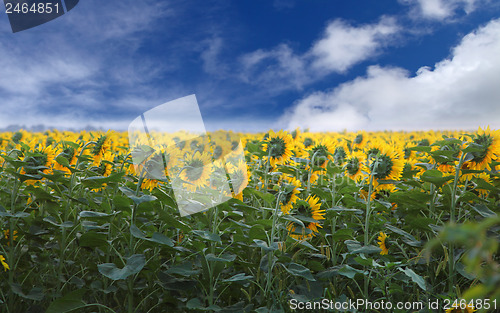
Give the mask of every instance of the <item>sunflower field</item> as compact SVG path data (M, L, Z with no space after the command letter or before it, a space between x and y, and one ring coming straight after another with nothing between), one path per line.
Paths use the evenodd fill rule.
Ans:
M241 142L203 144L185 141L182 133L171 136L169 145L148 148L162 152L145 156L143 168L133 163L127 132L70 132L53 130L38 134L24 131L0 133L0 311L8 313L23 312L261 312L323 311L348 312L500 312L500 261L498 254L500 221L500 131L480 128L476 131L451 131L310 133L306 131L271 131L259 134L237 134ZM213 175L206 171L221 171L230 181L230 199L200 213L181 216L167 169L180 169L177 176L192 193L211 187ZM162 165L166 179L147 177L148 162ZM244 160L231 159L231 153L238 147L244 148ZM212 161L215 154L229 156L225 165ZM349 305L361 301L372 303L372 307Z

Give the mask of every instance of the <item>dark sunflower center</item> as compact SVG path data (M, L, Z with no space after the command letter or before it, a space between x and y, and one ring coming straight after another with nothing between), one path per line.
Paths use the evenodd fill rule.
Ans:
M103 146L106 140L106 136L104 135L103 135L99 137L99 138L96 142L96 143L91 151L91 153L95 156L99 155L102 152Z
M305 217L312 218L313 218L312 212L311 211L311 207L308 205L300 204L297 208L298 214L299 214ZM308 227L310 223L308 222L303 222L305 227L307 228Z
M46 142L46 146L48 146L52 145L55 141L56 140L51 137L47 137Z
M281 197L281 201L283 204L287 204L290 203L293 193L295 186L290 184L285 184L284 187L284 191Z
M358 144L362 143L363 139L363 135L362 134L358 134L355 138L353 142L356 144Z
M477 135L473 142L478 145L481 146L482 150L478 151L472 152L472 154L474 157L472 161L478 163L482 162L485 158L487 156L489 147L490 147L493 142L493 138L492 137L486 134L482 134L484 135Z
M378 179L383 179L387 177L391 172L393 166L393 162L391 158L386 155L382 155L378 158L378 162L373 161L370 165L370 170L374 173L374 177Z
M419 141L417 145L418 146L429 146L430 144L429 140L427 139L423 139Z
M366 154L368 159L372 159L376 157L376 155L381 151L377 148L371 148L371 150L370 148Z
M186 145L186 141L185 140L181 140L177 137L174 137L173 140L175 143L176 147L180 149L180 150L184 149L185 145Z
M186 175L189 181L196 181L202 176L204 163L200 160L191 160L187 165L186 171Z
M239 170L238 170L231 174L231 182L233 187L233 191L236 193L242 192L240 191L241 187L245 181L246 179L246 178L243 172Z
M213 154L213 158L215 159L219 159L222 155L223 149L218 145L216 146L215 146Z
M59 155L63 157L69 161L74 157L75 153L76 152L74 148L70 147L68 147L64 149Z
M350 159L349 159L346 165L346 169L349 175L354 175L357 173L358 173L360 166L359 159L355 157Z
M328 150L326 146L322 145L316 145L311 151L311 158L314 157L314 163L319 166L322 166L327 160L328 154Z
M31 174L31 175L39 173L37 169L33 169L34 167L45 166L47 162L48 158L48 156L44 153L37 151L34 152L38 155L32 156L31 156L25 159L26 165L26 166L25 170L27 174Z
M411 155L411 153L412 151L408 149L410 148L406 147L403 149L404 155L404 159L409 159Z
M234 151L238 148L239 144L239 142L237 141L232 141L231 144L231 150Z
M17 144L22 139L23 135L23 133L18 131L19 132L14 133L12 137L12 141Z
M278 158L283 156L285 152L286 148L286 144L284 140L281 138L273 138L269 141L268 146L268 152L271 157Z
M305 138L304 143L304 145L306 148L310 146L314 143L312 139L310 138Z
M449 144L442 147L441 146L441 150L446 151L454 151L453 155L451 155L455 158L458 158L460 151L460 145L455 143L453 144Z
M340 164L344 162L347 155L346 152L343 147L337 147L334 152L334 159L337 164Z

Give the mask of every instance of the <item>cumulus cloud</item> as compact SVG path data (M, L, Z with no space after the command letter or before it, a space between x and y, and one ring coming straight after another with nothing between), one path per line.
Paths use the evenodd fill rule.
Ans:
M406 4L411 5L413 8L411 12L412 16L420 16L429 19L442 20L454 16L457 12L462 11L468 14L473 11L477 8L479 2L487 2L480 0L403 0L402 2Z
M465 36L459 44L453 49L450 57L436 64L433 68L422 66L413 77L405 69L375 66L369 67L366 75L345 83L329 91L316 92L300 100L282 117L281 122L291 129L296 127L309 128L314 131L336 131L345 129L354 130L364 129L368 130L457 129L469 129L488 124L495 128L500 128L500 91L498 87L500 74L500 19L491 21L486 25Z
M242 56L240 61L243 67L241 77L244 81L280 91L286 89L294 89L301 90L305 85L318 80L331 73L340 73L344 72L353 66L374 56L385 46L391 43L390 39L398 33L400 29L394 18L382 17L377 23L358 25L353 25L341 19L337 19L329 23L322 37L318 40L303 54L295 53L289 45L283 44L268 50L260 49Z
M310 51L313 61L313 65L315 68L333 72L344 72L352 66L362 61L372 57L382 46L387 45L387 41L399 30L393 18L383 17L378 23L374 24L362 25L358 27L353 26L342 20L336 20L330 23L327 27L324 36L314 44Z

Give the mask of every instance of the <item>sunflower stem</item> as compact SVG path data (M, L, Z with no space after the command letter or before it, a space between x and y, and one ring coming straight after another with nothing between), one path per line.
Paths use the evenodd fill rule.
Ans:
M372 169L370 173L369 186L369 188L366 203L365 226L364 232L365 230L364 237L364 245L367 246L369 242L369 222L371 211L371 197L373 189L373 185L374 173L377 168L378 162L378 156L377 156L373 164L374 164ZM364 279L364 295L367 300L368 298L369 278L365 276Z
M455 215L455 211L457 202L456 195L458 182L460 177L460 172L466 156L467 154L462 152L462 154L457 165L455 169L455 174L452 191L451 197L450 214L450 219L449 223L453 225L456 221ZM449 272L449 292L453 293L455 282L455 263L454 245L451 241L448 246L449 252L448 250Z

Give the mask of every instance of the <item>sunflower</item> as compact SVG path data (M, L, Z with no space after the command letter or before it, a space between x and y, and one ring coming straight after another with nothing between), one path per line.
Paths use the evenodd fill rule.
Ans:
M404 160L402 160L394 149L386 144L380 143L376 147L372 148L366 153L368 161L368 165L367 172L372 172L375 180L398 180L402 173L404 166Z
M461 306L457 307L453 307L448 309L446 309L445 313L472 313L476 311L478 311L472 305L468 304L465 308L461 308Z
M74 166L76 164L78 151L73 147L72 146L68 146L63 148L62 152L61 152L56 156L58 157L62 157L67 160L69 165L73 165ZM60 163L56 159L56 162L54 162L54 169L61 171L67 174L71 174L71 173L70 169L66 166Z
M313 164L325 168L327 167L328 160L334 160L333 155L336 151L334 146L332 140L328 138L323 138L320 140L309 148L308 148L310 160L315 162Z
M198 151L191 155L186 155L184 162L184 167L181 171L180 178L185 181L184 187L188 189L189 191L194 192L198 187L201 188L205 187L209 185L210 174L212 173L211 156L205 152L201 153Z
M160 150L162 151L163 156L163 160L165 171L168 177L168 172L171 171L176 168L181 164L181 156L182 158L181 152L177 149L176 149L175 145L169 145L165 148Z
M473 159L467 162L465 162L463 168L475 170L483 170L487 167L491 171L490 162L496 160L499 155L500 157L500 131L490 131L489 126L484 130L479 128L477 132L472 139L472 144L481 151L477 151L471 152Z
M105 134L101 135L95 142L96 142L93 147L92 146L91 152L93 159L93 164L94 166L98 166L100 162L101 157L103 156L106 151L110 151L111 149L111 145L112 141L111 137L114 135L114 131L108 130Z
M379 236L378 237L378 244L381 250L383 250L379 253L382 255L387 255L388 253L388 246L386 242L386 240L388 236L384 232L380 232Z
M357 136L352 140L352 146L353 150L356 149L363 149L367 142L368 135L367 134L365 131L362 131L355 135Z
M291 158L292 154L291 148L293 139L291 135L286 132L281 130L276 133L272 130L269 133L262 146L264 151L267 153L270 159L271 166L273 167L277 164L283 164Z
M365 161L365 156L362 152L358 151L354 151L351 155L347 157L344 167L345 173L348 177L355 181L359 181L363 178L364 174L362 172L363 165Z
M304 225L308 232L303 228L301 234L297 234L297 225L293 223L288 224L287 228L291 237L300 240L306 240L312 238L318 231L318 227L321 228L319 221L324 219L325 211L320 209L321 205L318 198L314 196L308 196L306 200L298 200L295 205L297 215L300 215L307 218L312 218L318 222L304 222Z
M281 207L281 211L285 214L289 214L289 213L293 206L298 200L298 194L300 193L299 189L301 186L301 182L294 177L290 176L285 176L281 182L283 190L284 190L280 199Z
M54 148L51 146L41 147L33 142L28 145L31 147L36 147L33 152L26 152L24 160L25 165L21 171L21 174L36 175L39 173L40 169L37 167L47 167L40 172L47 174L51 171L51 168L54 162L55 152ZM35 183L35 180L26 180L26 183L31 185Z
M2 255L0 255L0 262L3 266L5 271L10 270L10 269L9 265L5 262L5 257Z
M228 171L230 178L231 186L232 184L234 198L241 200L243 200L242 195L243 189L247 187L249 181L250 173L248 170L246 163L241 159L236 166L230 163L228 165Z

